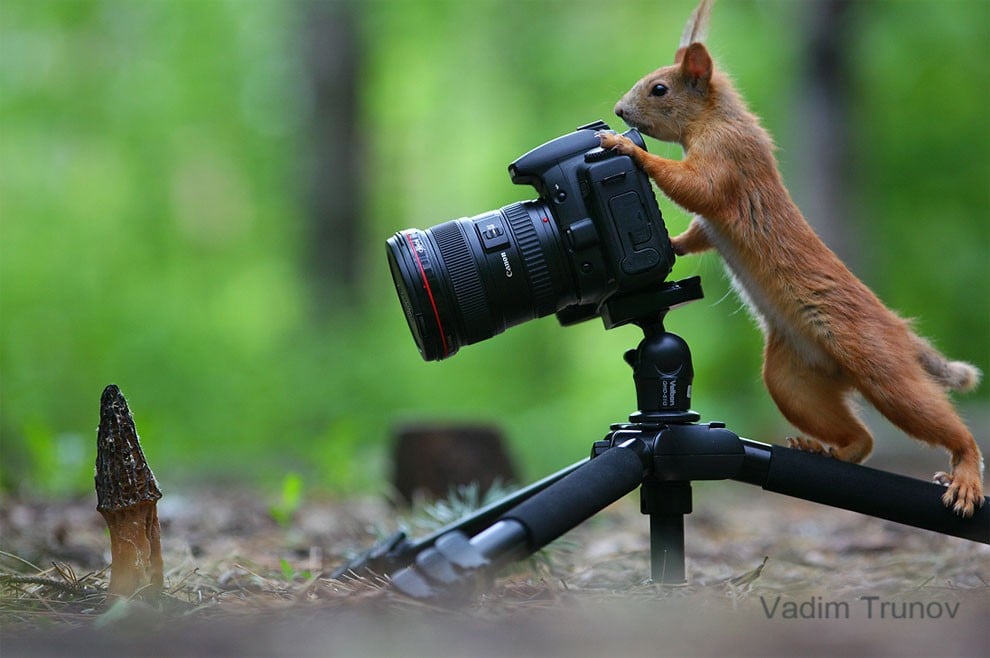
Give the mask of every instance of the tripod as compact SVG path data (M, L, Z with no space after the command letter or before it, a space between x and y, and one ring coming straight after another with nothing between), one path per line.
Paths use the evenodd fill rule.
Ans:
M692 511L691 481L731 479L759 486L763 489L990 545L990 506L986 501L968 520L956 516L942 505L940 485L797 450L744 439L717 422L699 423L700 416L690 409L693 370L689 347L683 339L663 329L667 311L702 296L699 277L662 285L661 289L608 301L600 311L607 328L634 322L645 334L638 347L626 352L623 358L632 367L638 406L627 422L612 425L607 436L593 444L590 456L419 540L410 540L401 531L382 541L333 573L333 578L366 571L391 574L391 586L409 597L443 603L462 601L479 592L500 567L535 552L639 486L642 513L649 516L651 577L658 584L686 583L684 517Z

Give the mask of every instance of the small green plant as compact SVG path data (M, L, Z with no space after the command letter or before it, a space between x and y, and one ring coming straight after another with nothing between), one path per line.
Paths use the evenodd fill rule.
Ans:
M287 582L293 582L298 580L307 581L313 578L313 574L312 571L308 570L297 571L288 560L284 558L280 560L280 569L283 580Z
M435 500L419 500L414 502L408 522L414 532L428 533L437 530L466 516L511 493L512 489L500 481L496 481L484 492L477 482L450 487L447 498Z
M277 500L269 507L269 514L282 528L290 525L296 512L301 505L303 494L303 479L298 473L288 473L283 479Z

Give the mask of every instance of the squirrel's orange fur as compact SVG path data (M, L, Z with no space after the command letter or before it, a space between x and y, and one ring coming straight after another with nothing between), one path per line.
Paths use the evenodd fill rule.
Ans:
M948 399L945 389L970 390L977 385L981 373L969 364L949 361L913 332L908 322L894 314L861 282L817 236L791 198L778 172L772 139L749 110L726 75L715 69L708 51L700 41L712 3L702 0L689 21L673 65L661 68L641 78L617 104L614 111L631 126L652 137L681 144L686 155L679 161L651 155L620 135L600 133L602 145L631 156L669 198L696 215L685 232L671 240L679 256L715 248L720 253L738 291L759 322L766 338L763 373L767 388L783 415L807 437L791 440L791 446L858 463L872 452L873 438L851 407L849 396L855 389L900 429L929 444L944 446L951 454L952 474L937 473L936 480L948 486L942 501L961 516L970 516L982 502L982 457L976 442Z

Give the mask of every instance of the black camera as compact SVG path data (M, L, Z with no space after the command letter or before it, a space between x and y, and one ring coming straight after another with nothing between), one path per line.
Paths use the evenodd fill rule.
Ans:
M608 329L632 320L634 313L614 312L613 305L628 306L658 290L672 269L675 256L649 179L628 156L600 148L596 132L610 128L601 120L550 141L521 156L507 168L513 183L533 185L540 198L517 203L471 217L448 221L425 230L409 229L397 233L386 242L392 276L414 339L425 360L441 360L454 354L460 346L485 340L517 324L553 313L564 326L601 315ZM640 134L634 129L623 133L637 145L646 148Z

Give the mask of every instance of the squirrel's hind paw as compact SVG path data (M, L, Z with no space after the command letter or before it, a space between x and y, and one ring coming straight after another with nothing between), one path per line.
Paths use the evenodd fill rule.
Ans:
M942 501L945 506L952 509L954 513L964 518L972 517L976 509L983 506L984 500L982 493L982 483L978 476L974 479L962 476L958 473L950 474L941 471L934 474L933 481L948 488L942 496Z
M788 447L794 449L806 452L828 456L833 456L831 449L819 442L813 439L802 437L786 437Z

